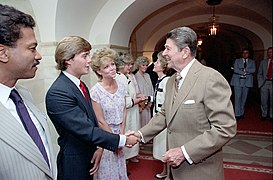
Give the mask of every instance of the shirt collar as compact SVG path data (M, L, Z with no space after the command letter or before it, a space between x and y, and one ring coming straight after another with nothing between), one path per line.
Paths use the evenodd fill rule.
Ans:
M195 59L191 60L191 62L183 68L183 69L180 73L181 77L184 79L186 76L189 70L196 59L194 58Z
M78 88L80 84L80 79L79 79L76 77L65 71L63 71L64 75L68 77Z
M1 93L0 98L0 102L3 104L7 103L8 100L12 89L14 89L14 87L11 88L2 84L1 82L0 84L0 91Z

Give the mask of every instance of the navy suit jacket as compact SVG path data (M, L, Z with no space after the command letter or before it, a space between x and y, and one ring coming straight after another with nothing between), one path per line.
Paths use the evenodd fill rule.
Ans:
M89 175L89 171L92 166L90 162L92 157L98 146L112 151L116 151L119 143L119 135L109 133L99 128L95 114L92 107L89 92L88 97L89 102L88 104L78 87L66 76L61 71L61 73L49 89L46 95L46 107L48 115L53 123L59 135L58 142L60 149L57 159L58 173L58 179L71 179L79 180L92 179L93 177Z

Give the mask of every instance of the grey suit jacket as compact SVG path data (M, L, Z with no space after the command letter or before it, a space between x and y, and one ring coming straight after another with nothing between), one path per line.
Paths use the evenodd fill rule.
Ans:
M31 138L22 126L4 106L1 102L0 105L0 168L0 179L7 180L45 180L56 179L56 162L51 141L49 130L45 117L34 105L30 94L27 90L22 87L16 87L16 88L22 97L24 101L31 110L44 129L47 139L49 145L49 149L51 164L51 168L49 168L45 160L37 147Z
M267 78L268 66L268 59L264 59L266 60L262 60L259 67L257 75L258 84L258 88L261 88L264 84Z
M234 63L234 72L231 80L230 85L234 86L245 87L253 87L253 74L256 70L256 68L255 61L251 59L248 59L246 69L247 73L248 72L245 79L241 79L240 77L244 74L244 71L242 71L242 67L243 69L244 67L243 59L241 57L240 59L236 59Z
M219 180L224 178L223 165L222 148L236 133L236 121L234 115L232 104L230 100L231 92L229 84L220 73L208 67L204 66L196 60L193 64L183 82L182 86L179 90L176 98L174 102L172 101L174 93L175 75L172 76L167 83L165 101L162 108L162 112L158 112L146 126L140 129L143 135L145 142L147 142L164 129L167 128L167 149L184 146L188 154L194 163L191 166L186 160L177 168L170 169L175 180L186 179Z

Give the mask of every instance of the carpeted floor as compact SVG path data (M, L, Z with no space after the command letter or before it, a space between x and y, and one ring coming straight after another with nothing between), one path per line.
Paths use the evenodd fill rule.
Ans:
M272 136L273 129L273 125L272 121L268 120L266 120L262 121L260 118L260 104L259 99L260 97L256 94L250 93L246 104L245 111L245 118L237 121L237 127L238 133L252 134L263 135L268 135Z
M272 180L273 176L272 175L272 167L259 166L253 165L248 165L237 163L226 163L225 161L224 166L225 180ZM127 169L129 173L130 171L129 179L132 180L153 180L157 179L153 176L157 173L161 172L162 168L162 166L161 162L152 158L151 155L140 155L139 157L140 161L139 163L135 163L129 162L127 166Z
M260 110L259 101L257 98L250 97L246 105L245 118L237 121L237 136L224 147L224 171L226 180L273 180L272 159L272 151L273 147L272 142L272 134L273 130L272 121L268 120L264 121L260 121ZM152 144L148 145L145 145L145 150L141 150L139 158L141 162L137 163L128 162L127 168L130 173L129 178L131 180L152 180L157 179L153 176L157 173L161 172L162 168L161 162L152 158Z
M237 127L238 133L257 134L257 135L261 134L265 135L267 134L272 136L273 129L272 122L273 121L267 120L262 121L260 118L260 112L259 105L256 103L248 103L246 107L245 114L245 118L237 121Z

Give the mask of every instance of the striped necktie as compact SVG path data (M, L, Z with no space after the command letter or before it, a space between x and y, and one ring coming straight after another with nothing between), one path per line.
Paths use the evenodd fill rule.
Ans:
M182 79L182 77L180 73L176 73L175 84L175 91L174 95L173 99L174 97L173 101L173 103L177 95L179 87L179 84Z

